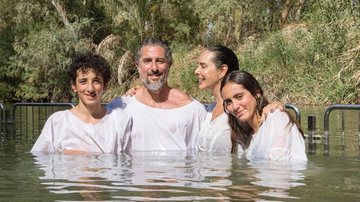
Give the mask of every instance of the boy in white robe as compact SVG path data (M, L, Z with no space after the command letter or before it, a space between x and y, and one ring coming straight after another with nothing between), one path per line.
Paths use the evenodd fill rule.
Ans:
M132 118L120 109L108 109L101 105L101 98L106 89L111 76L110 67L106 60L100 56L90 53L86 53L75 58L70 66L69 74L71 78L71 86L73 90L77 95L79 99L79 103L73 108L69 110L60 111L53 114L47 120L39 137L31 150L33 152L46 152L51 153L58 152L70 154L85 153L117 153L126 150L132 126Z

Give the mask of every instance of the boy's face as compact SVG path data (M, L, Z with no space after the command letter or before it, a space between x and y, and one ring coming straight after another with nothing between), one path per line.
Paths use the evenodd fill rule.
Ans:
M72 87L73 91L77 93L79 98L79 104L90 105L97 104L101 104L101 98L107 87L101 75L97 75L92 69L88 69L85 73L79 69L80 70L77 70L76 80L74 84L72 84Z

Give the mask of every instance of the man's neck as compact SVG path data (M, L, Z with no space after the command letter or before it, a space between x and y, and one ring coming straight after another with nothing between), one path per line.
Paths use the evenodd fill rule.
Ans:
M144 86L143 86L137 91L135 96L138 100L147 105L156 107L159 104L167 102L169 98L169 94L171 89L168 85L164 85L163 87L156 91L153 91L148 89Z

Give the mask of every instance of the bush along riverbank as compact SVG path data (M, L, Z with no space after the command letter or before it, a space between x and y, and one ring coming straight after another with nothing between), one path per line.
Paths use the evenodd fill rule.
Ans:
M209 44L221 44L232 48L238 56L241 68L252 73L260 81L270 100L278 100L299 105L327 105L336 103L349 104L360 104L360 1L310 0L270 0L265 3L261 0L187 1L90 1L77 2L53 0L49 1L35 0L30 3L26 1L8 1L0 2L2 13L0 19L0 101L9 103L19 101L52 102L68 102L76 100L69 87L66 73L71 57L80 52L91 51L101 55L109 61L113 74L108 90L104 96L103 102L108 102L116 96L124 94L129 88L140 84L133 59L135 51L142 39L152 36L160 37L168 41L173 49L174 63L170 70L169 81L170 85L182 89L195 98L205 103L213 100L208 92L199 91L194 73L197 58L202 48Z

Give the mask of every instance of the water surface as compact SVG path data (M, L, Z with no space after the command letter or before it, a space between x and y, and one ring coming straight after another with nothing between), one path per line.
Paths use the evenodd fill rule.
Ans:
M264 161L251 162L237 155L178 152L138 152L129 154L107 155L74 155L31 153L29 151L33 143L33 139L23 138L14 138L2 136L0 140L0 201L230 201L234 200L243 201L360 201L360 162L358 138L358 114L351 112L345 114L346 128L342 132L341 125L341 112L332 112L330 138L331 148L329 156L323 156L322 138L318 139L316 154L308 155L309 159L307 163L298 164ZM324 109L303 108L302 113L302 124L306 133L307 121L306 116L313 114L317 115L318 125L317 133L321 136L323 127L322 116Z

